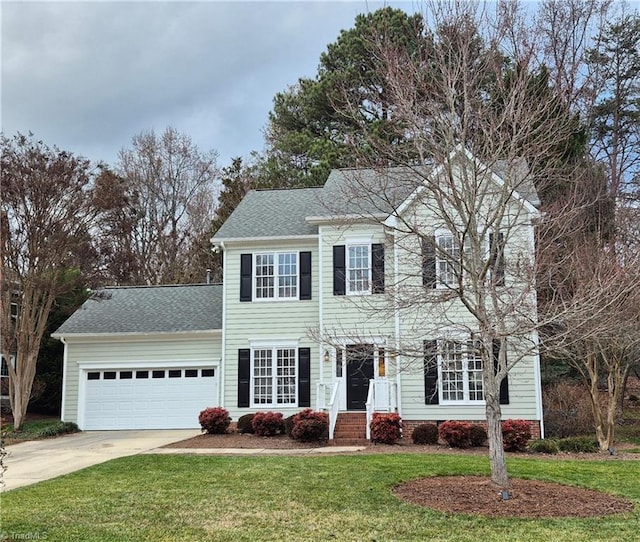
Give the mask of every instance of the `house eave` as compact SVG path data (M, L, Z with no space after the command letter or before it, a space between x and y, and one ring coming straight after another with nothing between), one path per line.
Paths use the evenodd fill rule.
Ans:
M350 214L315 216L310 216L305 219L307 223L315 225L325 225L333 223L373 222L377 223L386 219L390 215L387 213L373 213L369 214Z
M274 241L309 240L318 240L318 234L311 234L307 235L297 235L275 236L253 237L220 238L214 238L209 239L214 246L224 248L224 244L235 243L233 244L241 243L264 242Z
M208 330L194 330L172 331L135 332L116 332L94 333L52 333L51 337L57 339L98 339L121 338L153 338L173 336L177 336L182 337L194 335L199 335L203 336L208 335L218 335L222 333L222 329L212 329Z

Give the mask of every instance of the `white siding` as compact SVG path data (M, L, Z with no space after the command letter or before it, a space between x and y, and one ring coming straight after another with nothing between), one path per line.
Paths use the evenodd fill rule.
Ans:
M270 341L275 344L279 341L298 341L298 347L311 347L311 406L315 405L315 383L319 379L318 352L317 344L310 338L310 331L318 326L318 259L317 244L316 240L298 241L271 242L252 245L248 244L238 248L226 246L224 275L225 279L224 295L226 296L226 317L224 387L224 404L235 421L241 415L250 411L265 410L267 408L237 409L238 383L238 349L250 348L250 341ZM261 252L265 251L310 251L312 262L312 293L311 300L256 301L254 290L251 302L240 302L240 254ZM285 417L300 410L300 408L272 408L284 413Z

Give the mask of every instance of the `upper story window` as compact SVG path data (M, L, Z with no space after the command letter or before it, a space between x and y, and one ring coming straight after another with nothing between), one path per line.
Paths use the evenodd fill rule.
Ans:
M256 299L293 299L297 298L297 283L298 279L297 270L297 253L266 253L266 254L255 254L255 295Z
M384 293L385 281L384 272L384 244L354 243L346 245L337 245L333 247L333 277L334 295Z
M457 284L460 271L460 250L456 239L450 234L441 234L436 237L436 241L438 249L436 252L436 270L438 281L441 285L452 287Z
M347 248L348 252L347 265L347 293L370 293L370 280L371 268L370 245L358 244L360 245L349 245Z
M241 254L240 259L240 301L265 300L289 300L294 299L311 300L311 252L267 252L269 253Z

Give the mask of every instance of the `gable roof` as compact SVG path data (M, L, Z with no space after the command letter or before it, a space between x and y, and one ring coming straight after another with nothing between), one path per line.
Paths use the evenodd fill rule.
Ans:
M135 334L210 331L222 329L222 284L200 284L194 285L124 287L110 287L100 290L86 302L51 335L56 338L78 334Z
M383 219L403 211L425 187L416 187L415 176L439 175L442 166L425 165L410 167L362 168L334 169L323 187L298 189L253 190L248 193L212 239L213 243L245 239L288 238L313 235L318 233L317 223L339 219L363 219L372 218ZM508 175L515 175L517 188L512 195L533 209L540 203L525 160L520 160L513 164L504 160L495 162L492 169L493 176L498 184L503 184ZM450 159L460 154L470 160L478 162L470 151L459 145L451 152Z

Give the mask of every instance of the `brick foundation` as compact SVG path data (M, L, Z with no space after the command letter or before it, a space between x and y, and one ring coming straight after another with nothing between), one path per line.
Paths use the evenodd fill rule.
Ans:
M407 420L403 419L403 437L407 439L411 438L412 433L416 426L427 423L439 425L448 420ZM532 440L536 440L540 438L540 422L537 420L529 420L531 428ZM464 421L468 423L479 425L486 429L487 425L485 420L455 420L458 421Z

